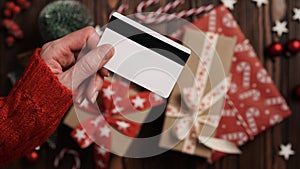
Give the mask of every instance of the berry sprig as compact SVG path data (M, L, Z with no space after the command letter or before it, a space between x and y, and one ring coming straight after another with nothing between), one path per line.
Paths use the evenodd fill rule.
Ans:
M5 41L8 46L12 46L15 43L16 39L21 39L24 37L22 29L19 26L15 21L16 16L22 12L24 10L28 9L30 6L31 5L29 1L27 0L10 0L5 3L5 6L3 12L4 18L2 22L2 26L4 26L8 32L8 34Z

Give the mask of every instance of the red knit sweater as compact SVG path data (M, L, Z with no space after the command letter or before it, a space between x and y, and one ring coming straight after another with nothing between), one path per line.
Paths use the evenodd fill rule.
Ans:
M0 168L6 164L16 159L33 150L37 146L43 143L56 129L65 113L72 103L72 93L60 83L55 75L50 70L46 64L44 63L39 54L40 49L37 49L30 60L27 68L20 79L6 98L0 98Z

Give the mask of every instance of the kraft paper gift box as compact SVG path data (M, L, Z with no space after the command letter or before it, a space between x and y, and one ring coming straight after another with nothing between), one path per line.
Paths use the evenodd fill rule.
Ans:
M81 104L74 103L74 105L67 114L63 123L75 130L72 130L71 136L78 144L82 149L92 145L94 146L94 159L96 168L104 169L108 167L110 156L110 152L120 155L124 155L131 148L130 145L139 132L141 125L149 114L152 107L158 106L164 102L162 98L148 91L141 91L137 88L133 88L120 80L107 81L106 79L98 98L99 104L88 104L87 100L83 100Z
M231 77L230 72L232 61L234 48L236 39L208 32L205 33L199 30L189 28L184 31L183 43L191 49L192 53L175 87L172 92L168 101L161 139L159 143L161 147L208 158L212 157L212 148L233 153L240 153L237 147L230 142L219 139L214 139L215 131L219 121L228 89Z

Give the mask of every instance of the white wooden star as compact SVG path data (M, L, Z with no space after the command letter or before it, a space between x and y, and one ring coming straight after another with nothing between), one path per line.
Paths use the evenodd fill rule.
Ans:
M287 160L288 160L290 155L294 155L296 153L291 149L292 145L290 143L286 145L281 144L280 147L281 151L280 149L279 155L284 156L284 159Z
M110 132L110 128L106 125L101 128L100 129L100 136L103 137L109 137Z
M115 91L112 90L111 86L108 87L104 89L103 90L104 96L109 99L111 99L111 96L115 94Z
M267 4L268 2L268 0L253 0L251 1L256 2L257 7L260 8L263 4Z
M122 130L122 129L125 130L130 126L130 124L123 121L117 121L116 124L117 124L119 129Z
M133 103L135 108L139 108L137 107L143 108L144 107L144 103L146 100L142 98L141 99L138 95L136 98L132 100Z
M272 31L276 32L279 37L282 36L283 33L288 33L288 30L286 26L287 26L287 22L286 21L280 22L281 21L276 21L275 25L272 29Z
M234 8L234 4L238 2L235 0L221 0L221 1L224 5L225 7L230 9L231 10L235 9Z
M82 130L78 129L77 131L76 129L76 132L74 136L76 139L77 137L77 139L79 142L86 137L85 135L85 131L83 128Z
M299 8L294 8L293 11L294 12L293 19L296 20L300 21L300 8L298 9Z
M97 153L102 155L103 157L105 155L107 151L106 150L104 147L105 146L100 145L102 146L99 146L97 149Z

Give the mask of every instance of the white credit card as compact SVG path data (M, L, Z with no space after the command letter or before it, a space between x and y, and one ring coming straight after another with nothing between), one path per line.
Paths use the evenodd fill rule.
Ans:
M98 45L106 44L110 44L114 46L115 52L114 56L112 58L104 67L113 72L147 89L165 98L169 97L172 90L191 52L189 49L162 35L118 13L114 12L111 17L103 34Z

